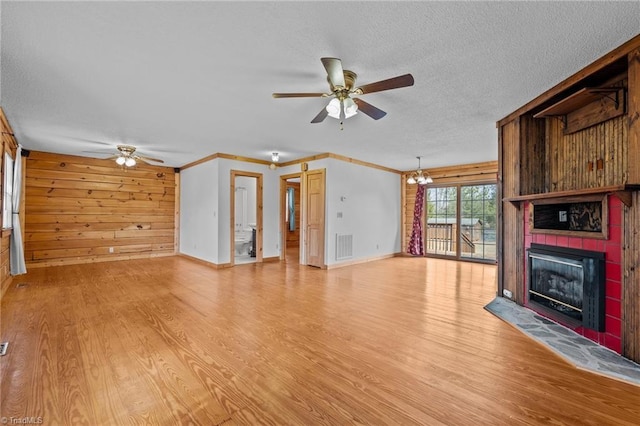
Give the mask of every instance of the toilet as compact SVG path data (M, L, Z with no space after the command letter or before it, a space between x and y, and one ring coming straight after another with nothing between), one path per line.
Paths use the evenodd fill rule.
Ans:
M247 228L247 229L235 232L235 238L234 236L235 244L235 255L238 256L249 255L249 251L251 246L252 232L252 228Z

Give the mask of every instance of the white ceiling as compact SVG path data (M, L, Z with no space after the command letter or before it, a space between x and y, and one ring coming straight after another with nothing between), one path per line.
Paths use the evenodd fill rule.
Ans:
M28 149L92 156L84 151L108 150L121 142L136 145L141 153L164 159L167 165L178 167L217 152L269 160L271 151L279 151L282 162L327 151L401 170L415 169L418 154L426 168L498 159L495 122L640 32L640 2L213 2L0 2L1 21L1 83L0 100L20 143ZM362 99L389 113L378 122L361 113L345 121L343 131L332 117L317 125L310 122L327 102L326 98L272 99L271 92L327 92L326 74L319 58L326 56L342 58L343 66L358 73L360 85L408 73L415 77L415 86L366 95Z

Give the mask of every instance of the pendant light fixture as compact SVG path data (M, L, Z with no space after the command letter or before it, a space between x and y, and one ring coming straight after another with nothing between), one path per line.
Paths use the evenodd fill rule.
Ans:
M420 163L421 161L421 156L417 156L418 162L418 167L416 171L412 172L407 181L408 184L416 184L423 185L433 183L433 179L432 179L427 172L422 172Z

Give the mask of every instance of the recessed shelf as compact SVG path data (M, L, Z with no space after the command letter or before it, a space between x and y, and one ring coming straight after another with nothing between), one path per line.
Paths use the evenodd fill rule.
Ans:
M594 87L588 87L582 89L541 111L534 115L534 118L540 118L554 116L563 116L603 97L610 97L611 101L617 104L620 102L618 92L623 88L619 87L596 88Z

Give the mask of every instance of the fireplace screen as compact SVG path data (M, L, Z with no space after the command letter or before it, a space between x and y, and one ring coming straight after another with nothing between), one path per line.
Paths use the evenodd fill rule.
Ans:
M531 277L530 292L532 300L536 301L577 319L581 319L583 300L583 288L584 276L582 262L570 259L558 259L554 257L541 254L531 254Z
M584 327L599 331L604 331L605 306L604 301L605 296L604 253L563 247L547 246L533 243L528 251L528 286L529 300L557 312L567 319L572 319L581 323Z

